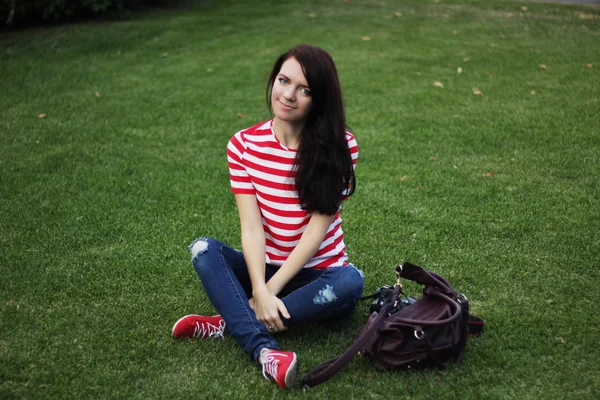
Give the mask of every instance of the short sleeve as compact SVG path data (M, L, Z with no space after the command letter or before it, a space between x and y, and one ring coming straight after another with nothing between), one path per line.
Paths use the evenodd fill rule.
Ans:
M358 159L359 153L359 148L355 136L348 132L346 132L346 138L348 143L348 147L351 155L352 160L353 168L356 169L356 164Z
M349 151L351 156L353 169L356 170L356 166L359 154L359 150L357 142L355 137L350 132L346 132L346 137L348 144ZM342 195L344 200L348 200L348 194L350 189L350 185L347 189L345 189Z
M227 156L230 179L231 189L234 194L255 194L255 189L250 178L243 161L243 155L245 151L245 146L242 133L238 131L230 140L227 147Z

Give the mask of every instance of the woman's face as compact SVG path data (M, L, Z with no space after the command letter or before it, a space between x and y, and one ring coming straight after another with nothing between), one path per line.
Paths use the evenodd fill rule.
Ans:
M311 109L312 103L311 92L305 77L301 64L294 58L290 56L283 64L273 84L271 99L271 104L276 118L291 123L304 123Z

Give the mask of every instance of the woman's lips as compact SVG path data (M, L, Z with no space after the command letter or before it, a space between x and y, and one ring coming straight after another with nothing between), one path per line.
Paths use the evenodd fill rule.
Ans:
M281 107L287 110L291 110L295 108L291 106L285 104L280 101L279 100L279 105L280 103Z

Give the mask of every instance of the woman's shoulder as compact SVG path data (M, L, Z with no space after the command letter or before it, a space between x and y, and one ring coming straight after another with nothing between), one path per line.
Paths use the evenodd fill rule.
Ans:
M351 149L355 148L358 149L358 144L356 138L352 132L348 131L346 131L345 134L346 134L346 138L348 145L349 148Z
M271 134L271 128L272 120L267 120L236 132L231 138L228 145L232 145L232 143L239 146L245 147L248 142L262 142L268 139Z
M253 135L266 135L271 133L272 120L268 120L256 124L250 127L241 130L235 133L233 137L237 136L243 140L247 137Z

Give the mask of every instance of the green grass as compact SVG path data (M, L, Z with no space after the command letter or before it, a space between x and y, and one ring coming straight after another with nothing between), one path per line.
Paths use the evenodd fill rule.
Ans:
M301 2L263 2L257 7L231 1L201 1L186 8L140 14L130 21L77 24L1 34L0 39L0 374L0 398L336 398L600 398L598 367L600 247L600 9L542 4L466 1L313 1ZM473 311L487 320L487 334L469 342L463 365L440 370L380 373L364 359L357 359L327 385L284 393L264 379L231 338L221 341L173 341L170 327L182 314L214 312L189 261L187 246L197 236L212 236L239 247L239 223L229 183L224 149L233 132L269 118L264 100L265 78L277 54L303 41L329 49L339 67L349 122L360 144L356 194L344 208L344 229L352 261L366 272L366 293L394 280L393 265L407 259L440 273L471 299ZM335 326L310 326L280 335L281 347L299 352L303 372L342 352L354 340L365 321L368 304L362 303L352 318ZM476 86L484 97L472 94Z

